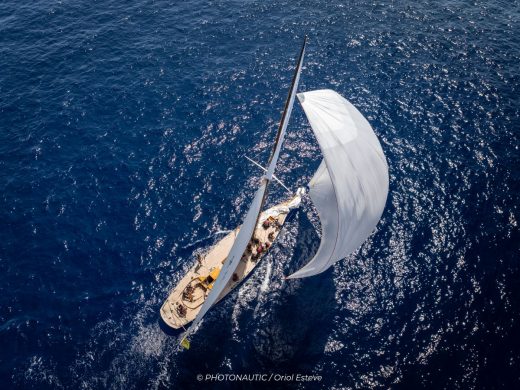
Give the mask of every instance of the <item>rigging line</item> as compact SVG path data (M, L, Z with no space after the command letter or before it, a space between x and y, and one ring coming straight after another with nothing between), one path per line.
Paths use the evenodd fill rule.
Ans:
M236 268L245 249L247 242L251 240L255 234L261 212L264 206L268 191L268 185L273 174L276 163L273 159L278 157L281 147L282 136L287 126L286 119L288 121L287 112L291 110L291 102L294 102L294 97L300 75L307 38L306 35L302 46L289 93L280 125L270 160L267 174L262 177L259 188L258 188L243 225L240 232L247 232L247 237L242 237L239 233L236 239L241 238L240 242L235 241L226 259L228 266L223 266L213 288L208 295L201 309L184 335L190 335L190 329L197 327L205 314L218 299L218 295L223 289L231 277L231 274ZM256 214L254 224L250 224L248 217L252 218ZM217 284L220 290L215 289ZM230 269L232 264L235 269ZM250 214L252 210L255 214ZM248 240L243 240L243 238L248 238ZM238 253L240 249L243 253ZM273 166L270 165L274 162Z
M280 139L283 132L287 113L291 107L290 108L291 99L294 102L293 96L299 80L299 76L301 72L302 64L306 46L307 40L307 35L305 35L304 40L298 58L297 64L293 76L290 89L286 100L282 117L280 121L278 130L275 141L268 164L268 173L271 168L271 164L273 159L281 147L279 144ZM268 189L269 183L271 178L265 175L262 181L263 183L265 179L265 191L262 198L261 203L261 209L264 207L265 201L268 195ZM260 216L260 212L257 217L256 224ZM274 174L274 167L273 172Z
M294 73L288 95L285 104L283 113L279 125L278 131L275 139L275 143L273 148L269 159L268 166L269 166L273 159L275 154L282 131L285 120L289 106L294 87L299 73L299 70L302 64L304 51L306 46L307 40L307 35L305 35L303 44L300 52L298 61L296 67L295 73Z
M285 189L290 193L292 194L292 192L277 176L273 175L273 179ZM247 156L244 156L246 159L255 165L260 168L265 172L267 172L267 169L263 167L257 162Z

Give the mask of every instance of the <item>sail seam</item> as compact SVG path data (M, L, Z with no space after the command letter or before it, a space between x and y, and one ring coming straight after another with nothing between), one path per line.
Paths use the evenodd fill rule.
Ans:
M338 200L337 193L334 181L332 180L326 159L325 154L324 157L325 163L327 167L327 173L332 184L333 189L336 202L336 209L337 223L336 236L332 252L328 259L326 264L328 264L333 257L334 253L335 253L339 235L339 231L340 217L339 213ZM323 267L320 268L323 270Z
M327 168L327 173L332 184L333 189L336 202L336 210L337 222L336 237L334 243L333 249L327 261L327 265L333 257L334 253L335 253L339 235L340 219L337 193L335 184L330 172L327 161L327 158L324 152L323 157L324 155L325 164ZM334 134L333 133L334 138L336 138Z

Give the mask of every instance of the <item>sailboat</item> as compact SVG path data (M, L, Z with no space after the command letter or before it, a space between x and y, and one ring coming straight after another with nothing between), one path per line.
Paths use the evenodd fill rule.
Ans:
M270 184L273 180L281 183L274 173L296 96L300 102L320 147L323 158L309 185L309 195L317 211L321 224L321 243L314 257L300 269L288 276L287 279L304 278L321 273L356 250L371 235L380 219L385 206L389 185L388 166L380 143L369 123L353 105L335 91L327 89L297 93L307 41L305 37L297 62L291 85L268 164L260 180L254 197L241 225L218 242L204 255L200 256L195 264L179 282L162 305L160 312L163 321L169 328L184 329L180 344L185 348L189 348L189 337L193 334L208 311L242 282L252 271L273 245L291 211L299 206L305 190L301 188L287 200L262 212Z

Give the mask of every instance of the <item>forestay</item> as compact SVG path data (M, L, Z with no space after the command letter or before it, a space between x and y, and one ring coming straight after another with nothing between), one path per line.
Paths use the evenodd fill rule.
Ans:
M306 43L306 36L303 45L301 49L282 117L279 126L275 142L266 173L262 180L247 214L225 262L213 286L196 317L184 335L189 335L196 327L210 308L214 305L217 300L234 273L247 246L252 237L258 221L258 218L264 203L268 185L273 176L275 168L279 155L294 102L302 67Z
M317 209L322 227L321 243L316 254L309 263L288 277L297 278L312 276L324 271L337 261L344 258L357 249L373 231L381 217L387 198L389 182L387 162L380 144L369 123L353 105L333 90L318 90L297 94L322 151L323 159L311 181L309 194Z

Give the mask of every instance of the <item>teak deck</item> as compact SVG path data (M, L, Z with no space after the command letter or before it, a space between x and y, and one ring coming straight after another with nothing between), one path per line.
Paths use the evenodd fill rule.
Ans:
M161 308L160 313L164 322L173 329L179 329L194 320L209 292L208 288L203 287L200 278L204 278L211 274L217 274L225 261L239 231L240 226L218 242L205 254L196 263L179 282L168 297ZM223 298L244 280L258 264L274 243L282 228L289 212L282 212L275 217L268 217L271 211L292 201L296 196L261 213L254 235L262 244L269 243L269 249L265 250L254 261L257 245L252 245L252 251L246 251L235 272L234 276L228 283L218 298L217 302ZM271 218L271 226L265 229L262 222L269 218ZM180 313L178 309L179 304L186 308L184 316ZM185 290L189 285L193 290L187 294ZM272 232L271 241L268 236ZM275 219L279 226L275 226Z

